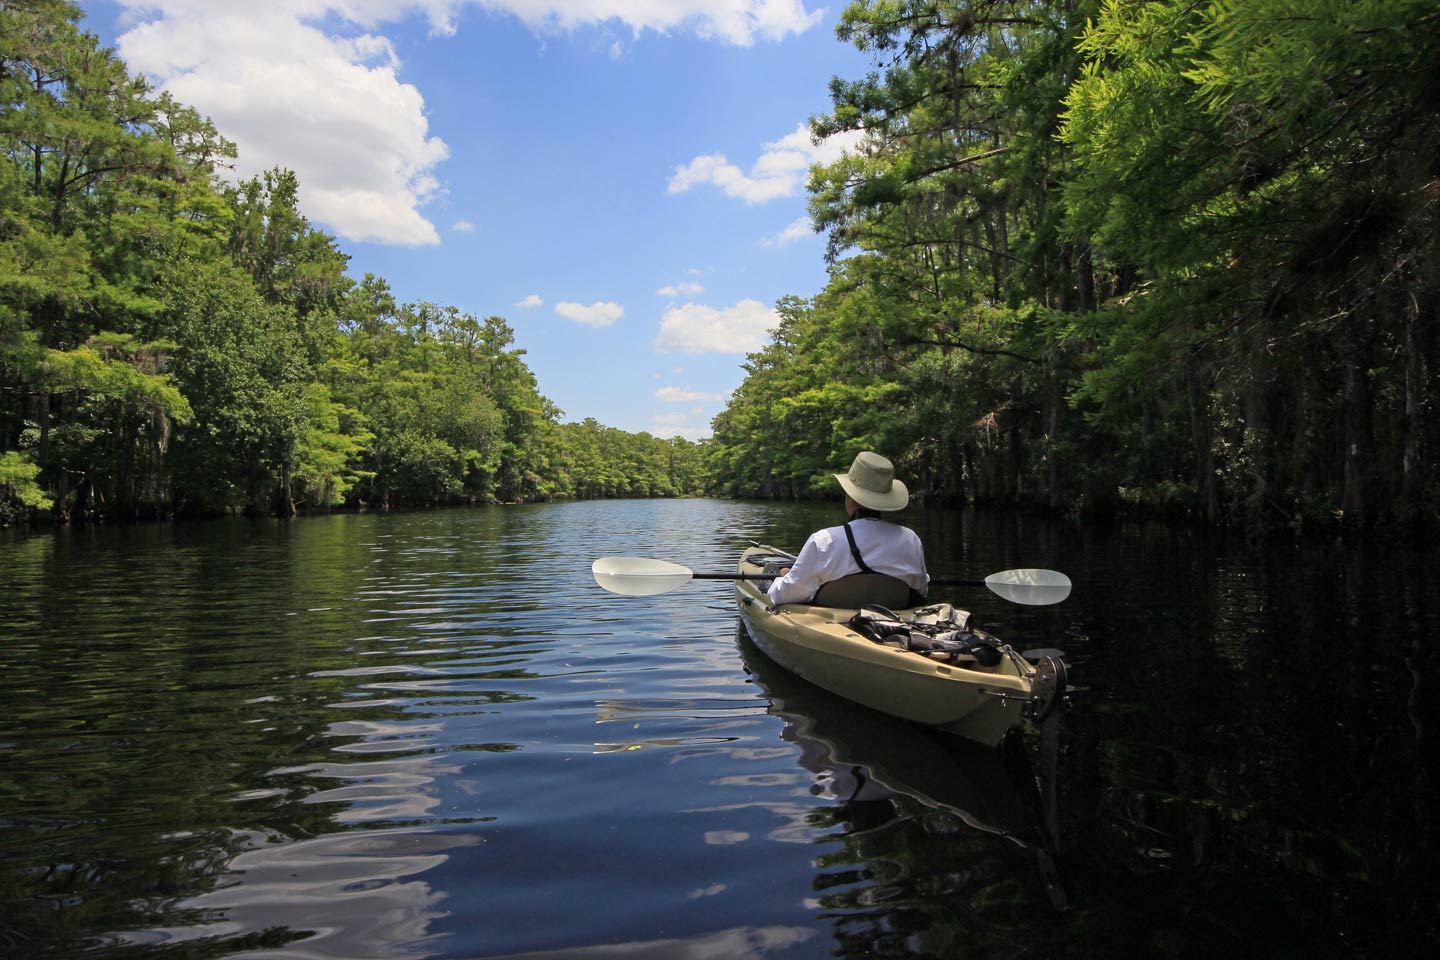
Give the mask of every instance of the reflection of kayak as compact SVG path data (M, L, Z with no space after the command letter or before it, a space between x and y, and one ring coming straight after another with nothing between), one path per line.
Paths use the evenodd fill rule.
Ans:
M900 794L958 817L971 828L1002 837L1029 851L1046 895L1055 910L1068 910L1068 896L1054 861L1054 789L1040 790L1026 750L1017 730L1004 739L1001 750L988 749L938 731L924 729L844 700L797 677L765 656L740 630L737 639L745 665L771 704L771 712L785 720L784 738L800 747L800 763L816 777L812 793L852 804ZM1054 785L1053 749L1039 779ZM1042 741L1054 737L1056 716L1041 725Z
M849 623L857 610L797 604L772 606L757 581L735 580L736 602L749 633L762 652L797 675L840 696L896 717L943 729L992 747L998 744L1006 732L1028 716L1039 717L1050 710L1064 693L1064 665L1049 656L1032 665L1007 645L1000 644L998 662L986 666L973 657L951 657L946 663L922 652L876 642L853 630ZM763 574L765 562L781 553L772 547L759 546L746 549L737 568L741 575ZM914 611L896 611L903 618Z
M742 633L739 642L745 664L771 703L771 711L786 722L785 738L801 748L801 763L817 777L818 794L834 799L873 799L889 794L904 794L926 805L956 815L973 828L1028 843L1036 836L1035 826L1027 816L1036 805L1021 796L1025 778L1013 776L1005 764L1011 752L986 749L960 739L914 727L906 722L842 700L786 671L761 653ZM1013 744L1023 756L1023 744Z

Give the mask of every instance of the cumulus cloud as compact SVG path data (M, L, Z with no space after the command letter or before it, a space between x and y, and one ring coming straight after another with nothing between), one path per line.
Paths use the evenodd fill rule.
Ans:
M672 284L661 287L655 292L659 296L672 297L683 296L694 296L704 291L704 287L698 283L686 281L679 284Z
M465 220L459 220L452 224L451 231L458 233L474 233L475 227L472 222Z
M662 317L659 334L653 343L660 352L741 354L757 351L769 340L769 331L778 326L780 319L776 311L757 300L745 299L728 308L718 309L691 302L667 309Z
M619 23L635 34L686 31L719 42L743 46L805 32L819 21L822 11L807 11L804 0L284 0L237 4L229 0L116 0L121 9L117 50L132 68L209 118L239 149L234 174L243 179L279 165L295 170L300 180L304 214L346 239L412 246L439 244L439 231L421 210L445 191L437 170L450 155L446 142L430 133L422 92L400 79L401 63L382 27L422 16L435 36L455 33L460 11L468 6L518 18L539 33Z
M809 217L800 217L792 222L777 235L765 238L762 242L767 246L781 247L810 236L814 236L814 230Z
M348 239L403 245L438 244L438 231L419 209L443 192L434 171L450 154L445 142L429 134L421 92L398 79L399 61L389 40L364 28L410 13L405 4L375 0L297 0L293 3L236 5L208 0L119 0L127 8L127 29L118 37L118 51L133 69L143 72L178 99L210 117L239 150L235 173L243 179L280 164L295 170L300 180L304 213ZM431 2L432 25L448 5ZM337 13L346 30L335 31Z
M725 400L725 394L719 393L711 393L696 391L686 388L667 386L655 391L654 398L667 403L716 402Z
M560 302L554 307L555 313L566 319L585 325L599 328L610 326L624 314L623 307L614 302L594 302L588 306L572 302Z
M537 294L532 293L520 300L515 302L514 306L527 309L534 309L544 305L543 299Z
M832 163L846 152L857 149L864 136L862 132L848 132L829 137L818 144L812 143L807 124L800 123L789 135L763 145L761 154L747 174L720 153L699 156L676 168L666 187L669 194L684 193L700 185L711 184L733 197L751 204L758 204L800 193L812 165Z

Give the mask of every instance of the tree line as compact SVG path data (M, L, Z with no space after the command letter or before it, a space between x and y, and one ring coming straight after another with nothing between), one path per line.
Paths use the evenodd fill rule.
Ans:
M719 489L736 495L809 496L829 490L829 472L863 447L885 450L931 498L1026 503L1096 515L1125 511L1176 512L1215 525L1409 524L1437 518L1440 486L1434 467L1440 259L1440 6L1420 0L856 0L843 11L837 33L873 58L873 73L831 82L832 112L811 122L816 137L860 130L863 146L811 174L810 205L815 225L828 233L829 282L815 298L783 300L771 343L747 358L744 382L716 422L709 466Z
M829 283L813 298L784 297L770 342L743 363L744 380L701 444L569 422L541 392L506 321L428 302L398 303L382 277L350 278L345 253L298 212L298 181L283 168L235 185L216 175L235 151L201 115L150 87L78 27L79 8L62 0L2 0L0 33L0 523L28 517L115 518L579 497L717 495L804 497L831 493L830 473L862 447L883 450L932 502L1003 501L1102 516L1122 511L1179 512L1211 525L1418 524L1440 514L1435 407L1440 293L1440 12L1429 0L859 0L842 11L838 35L873 57L868 76L831 81L832 110L812 123L816 137L860 131L862 146L810 176L811 217L828 236Z
M295 174L279 168L235 185L218 176L235 151L206 118L146 83L79 26L81 11L66 0L3 0L0 4L0 508L0 525L29 518L120 519L237 512L286 516L301 510L588 497L686 495L703 489L704 469L701 445L607 428L591 420L570 424L540 391L506 320L427 302L399 303L382 277L347 275L348 256L299 212Z

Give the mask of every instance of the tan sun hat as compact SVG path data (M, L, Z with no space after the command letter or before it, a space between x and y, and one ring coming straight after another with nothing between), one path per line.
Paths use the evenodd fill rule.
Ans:
M848 473L835 475L845 492L863 507L878 511L898 511L908 504L908 490L904 483L894 478L894 467L888 459L875 453L866 451L857 455Z

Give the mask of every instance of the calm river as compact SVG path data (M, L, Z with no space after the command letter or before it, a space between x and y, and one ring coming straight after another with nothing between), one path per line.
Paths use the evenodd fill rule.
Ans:
M1022 609L975 591L953 597L1017 648L1062 647L1077 689L1058 724L1026 731L1010 751L981 752L839 701L776 670L742 638L728 583L696 582L665 596L623 599L594 585L589 561L613 553L657 557L724 571L751 539L795 550L811 528L836 521L838 507L699 501L606 502L0 535L0 954L22 957L564 958L1081 957L1385 957L1433 947L1440 935L1440 861L1435 842L1440 561L1391 547L1271 546L1258 557L1163 527L1091 529L1014 515L909 510L937 576L972 577L1017 565L1061 568L1076 584L1062 606Z

